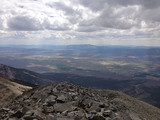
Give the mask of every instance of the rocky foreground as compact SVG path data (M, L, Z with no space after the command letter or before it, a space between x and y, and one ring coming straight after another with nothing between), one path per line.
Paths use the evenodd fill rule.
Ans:
M0 110L0 120L160 120L160 110L157 108L128 96L122 93L108 90L99 90L89 89L65 83L57 84L35 88L29 91L18 97L10 103L2 106Z

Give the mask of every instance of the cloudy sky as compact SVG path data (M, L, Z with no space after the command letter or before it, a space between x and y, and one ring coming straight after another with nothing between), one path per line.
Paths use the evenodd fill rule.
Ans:
M56 45L71 44L83 44L106 45L121 45L160 46L160 0L0 0L0 45L7 44L50 44Z

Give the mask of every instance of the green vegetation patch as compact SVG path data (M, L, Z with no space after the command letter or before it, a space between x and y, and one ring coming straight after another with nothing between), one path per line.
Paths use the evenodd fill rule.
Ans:
M60 70L65 71L69 71L73 69L72 67L63 66L61 65L57 65L57 68Z
M133 77L143 77L144 78L148 76L157 77L158 77L159 79L160 75L147 73L140 73L138 74L137 74Z

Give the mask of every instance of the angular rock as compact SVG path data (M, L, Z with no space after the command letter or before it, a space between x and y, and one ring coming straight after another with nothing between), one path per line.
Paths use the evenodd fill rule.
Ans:
M69 111L73 111L76 107L72 105L73 103L74 102L71 102L67 103L61 103L63 104L59 103L54 104L54 110L58 112Z
M46 102L48 106L53 106L56 102L56 96L52 95L50 95L50 96L46 98L45 102Z
M23 113L19 110L10 116L12 116L13 117L20 118L25 114Z
M43 107L43 111L42 112L46 114L54 112L54 108L52 107L45 107L47 106Z
M105 120L105 118L101 116L95 116L91 119L89 120Z
M52 91L52 92L57 93L58 92L57 88L53 88Z
M66 96L62 95L60 95L59 97L58 95L57 102L60 103L64 103L66 100L67 99Z
M106 118L106 116L110 116L112 113L112 111L111 110L107 110L103 112L103 114Z
M53 115L49 114L47 120L57 120L57 118Z
M0 109L0 120L55 120L132 120L143 120L139 117L138 113L133 113L127 108L123 102L119 102L117 98L115 100L114 97L115 97L114 92L108 93L109 95L103 90L93 90L76 86L69 84L63 83L61 83L57 85L53 85L37 88L35 88L30 92L20 96L14 101L13 101L7 105L3 106ZM153 117L149 119L154 120L158 120L156 119L152 119ZM159 114L154 115L158 117ZM144 120L147 119L148 118L144 118ZM130 98L126 98L129 99L130 101ZM154 112L156 112L155 109Z
M99 105L99 107L104 108L105 107L105 103L100 102Z

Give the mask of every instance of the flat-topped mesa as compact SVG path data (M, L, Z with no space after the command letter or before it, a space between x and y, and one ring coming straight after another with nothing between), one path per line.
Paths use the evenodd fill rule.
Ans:
M27 120L34 120L32 119L39 120L152 120L159 120L160 116L160 110L152 106L141 101L137 100L122 93L108 90L103 90L89 89L74 85L66 83L61 83L59 84L55 84L47 86L39 87L35 88L31 90L18 97L8 105L4 105L0 110L0 119L4 119Z

